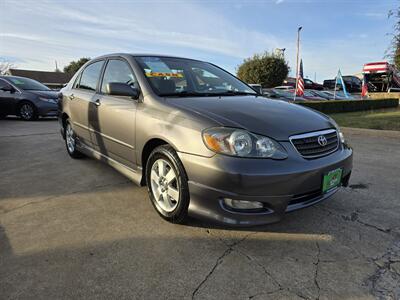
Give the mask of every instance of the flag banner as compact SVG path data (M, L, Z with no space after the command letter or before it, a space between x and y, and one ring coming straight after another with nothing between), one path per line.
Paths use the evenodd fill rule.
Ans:
M339 68L338 73L336 77L336 84L340 84L342 87L344 95L347 98L349 98L349 96L347 92L345 84L340 70Z
M298 73L297 83L297 87L295 93L296 96L303 96L304 94L305 84L304 86L303 71L303 64L301 59L300 63L299 74Z
M367 95L368 91L368 86L366 81L366 77L364 74L362 82L362 87L361 96L364 97Z

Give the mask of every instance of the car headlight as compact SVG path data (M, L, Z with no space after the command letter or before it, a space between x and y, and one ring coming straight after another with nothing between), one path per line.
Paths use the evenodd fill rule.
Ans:
M287 153L283 147L277 142L271 138L251 133L245 130L241 129L221 127L217 127L215 128L210 128L203 131L203 140L207 148L217 153L233 156L255 158L262 158L283 159L287 158Z
M330 122L333 124L338 133L339 138L342 144L345 143L345 139L343 133L341 131L339 126L333 118L329 117Z
M55 103L55 104L57 103L57 99L48 98L40 97L39 96L39 100L51 103Z

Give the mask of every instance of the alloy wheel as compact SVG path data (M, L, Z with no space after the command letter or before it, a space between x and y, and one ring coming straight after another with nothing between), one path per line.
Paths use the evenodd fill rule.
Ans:
M75 141L74 134L72 128L70 124L67 124L66 129L65 136L66 134L66 142L68 150L71 153L73 153L75 149Z
M22 105L20 109L20 114L23 119L28 120L32 119L34 115L34 110L31 104L26 103Z
M153 163L150 176L151 182L151 191L155 199L155 203L158 208L168 213L174 211L178 204L180 198L179 185L176 172L169 162L164 159L160 158Z

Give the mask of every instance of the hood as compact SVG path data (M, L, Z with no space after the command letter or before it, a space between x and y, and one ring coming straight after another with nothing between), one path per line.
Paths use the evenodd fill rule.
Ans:
M31 93L40 97L51 99L57 99L59 97L60 93L61 92L53 91L48 91L30 90L24 90L27 92Z
M271 100L263 97L245 96L233 96L231 97L208 97L186 98L167 98L167 102L176 107L191 111L209 118L217 122L222 126L242 128L254 133L268 136L280 141L287 141L291 135L326 129L335 127L330 122L327 116L299 105L277 100Z

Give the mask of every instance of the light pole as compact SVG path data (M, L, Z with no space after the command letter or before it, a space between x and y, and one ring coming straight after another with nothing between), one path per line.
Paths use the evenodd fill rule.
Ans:
M298 26L297 37L297 46L296 63L296 83L294 97L294 101L296 100L296 96L298 85L299 66L299 61L300 43L300 31L302 30L302 26L300 26L299 28Z

